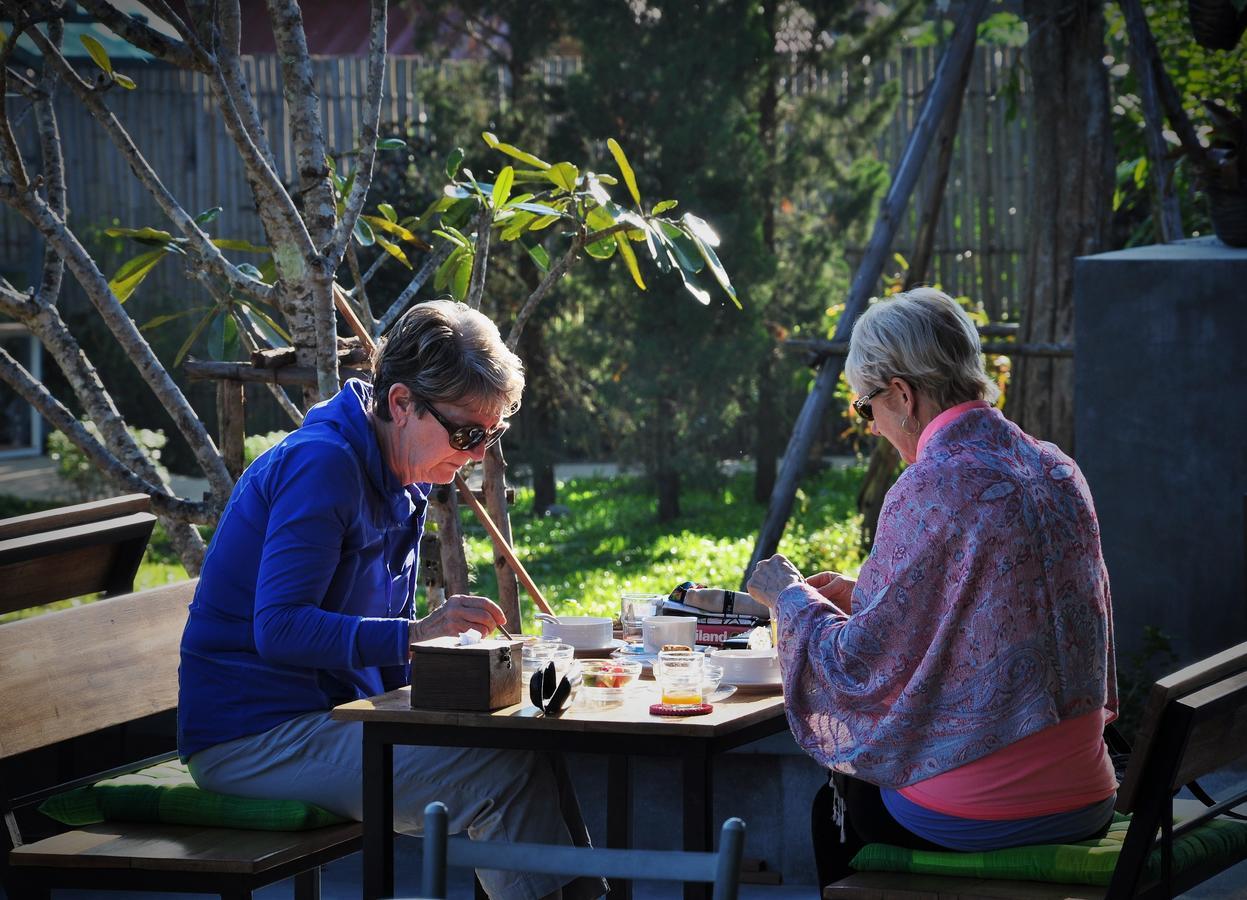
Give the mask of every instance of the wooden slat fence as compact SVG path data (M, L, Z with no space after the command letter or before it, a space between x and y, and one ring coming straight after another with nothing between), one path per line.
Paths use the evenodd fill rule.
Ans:
M1024 245L1029 143L1027 105L1020 102L1017 118L1007 120L1003 86L1019 63L1018 50L979 47L964 109L930 277L951 292L983 300L993 320L1016 316ZM125 69L138 83L137 91L111 90L109 104L170 190L192 213L217 205L224 207L214 233L262 242L263 238L238 157L214 110L210 91L203 77L158 66L130 66ZM99 232L109 224L165 226L162 214L76 100L65 91L56 101L68 170L72 225L98 254L108 274L139 248L129 242L113 253ZM853 83L848 72L824 74L811 89L877 92L885 80L898 79L902 85L902 102L876 145L879 157L891 166L900 156L939 55L934 48L906 48L870 65L870 83ZM363 57L319 58L314 63L329 146L344 151L355 145L366 82L366 61ZM283 176L290 182L292 163L278 61L275 56L246 57L244 66ZM420 117L416 72L426 64L414 56L389 58L381 121L396 122ZM9 209L0 207L0 270L27 277L38 266L37 244L29 227ZM166 260L143 286L142 294L192 301L201 289L182 276L174 260ZM33 117L27 114L19 129L24 151L37 170ZM895 249L907 256L912 250L915 223L913 202ZM577 68L576 60L556 59L547 63L547 78L560 81ZM84 302L68 277L65 303Z

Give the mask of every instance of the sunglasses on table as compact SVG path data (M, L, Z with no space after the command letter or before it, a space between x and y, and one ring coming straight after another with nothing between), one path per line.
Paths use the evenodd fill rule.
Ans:
M852 406L855 412L867 422L874 421L874 415L871 401L874 397L887 390L888 386L884 385L871 391L866 395L857 399L852 402Z
M471 451L484 442L486 447L494 445L509 428L509 422L503 421L490 430L476 424L458 425L444 417L427 398L421 398L425 407L433 417L447 431L450 447L462 451Z

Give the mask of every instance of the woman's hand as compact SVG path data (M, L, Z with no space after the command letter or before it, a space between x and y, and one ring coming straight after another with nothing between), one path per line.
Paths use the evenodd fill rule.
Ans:
M772 609L778 596L784 589L803 581L801 574L793 564L783 555L777 554L758 563L748 581L748 590L752 597Z
M487 598L481 596L456 594L449 597L446 602L426 617L411 624L411 642L442 636L455 636L473 627L485 637L499 626L505 625L507 618L499 606Z
M807 584L847 615L851 614L852 596L856 581L833 572L820 572L805 579Z

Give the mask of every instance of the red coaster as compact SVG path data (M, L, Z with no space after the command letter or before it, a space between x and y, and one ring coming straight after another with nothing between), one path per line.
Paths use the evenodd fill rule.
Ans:
M657 703L649 707L650 714L660 716L683 717L710 714L713 710L713 705L706 703L694 706L675 706L663 703Z

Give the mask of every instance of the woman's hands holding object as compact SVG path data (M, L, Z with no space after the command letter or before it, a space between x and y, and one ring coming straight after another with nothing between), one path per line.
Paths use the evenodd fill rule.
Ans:
M833 572L819 572L805 579L807 584L847 615L851 614L852 596L856 581Z
M498 605L486 597L457 594L449 597L444 604L424 618L411 623L411 642L442 636L455 636L474 628L484 637L498 627L506 625L506 616Z
M800 572L787 558L779 553L758 563L749 579L747 588L752 597L769 608L773 608L778 595L785 589L804 580Z

